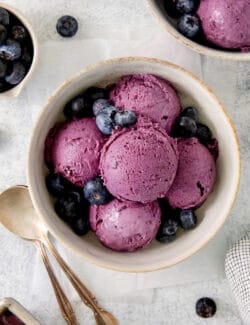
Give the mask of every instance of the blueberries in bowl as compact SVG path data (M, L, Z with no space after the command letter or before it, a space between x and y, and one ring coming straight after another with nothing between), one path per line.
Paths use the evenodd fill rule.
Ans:
M201 25L200 20L198 16L194 14L186 14L182 16L177 20L177 28L180 32L182 34L187 37L191 39L193 39L198 36L201 30Z
M85 199L89 201L90 204L98 205L102 205L109 202L111 197L111 195L103 184L103 182L101 178L99 176L88 181L85 185L83 190Z

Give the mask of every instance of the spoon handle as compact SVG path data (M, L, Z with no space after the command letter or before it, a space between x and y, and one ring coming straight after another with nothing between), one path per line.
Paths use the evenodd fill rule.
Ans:
M68 324L69 325L78 325L78 323L73 309L69 301L59 283L53 271L50 263L43 245L40 241L37 241L36 244L37 247L40 252L43 262L47 270L52 285L63 317Z
M82 301L90 308L93 310L97 325L118 325L116 318L110 313L103 309L99 306L95 297L80 280L61 257L46 235L45 240L46 245L49 250L54 256L58 263L61 267L77 292Z

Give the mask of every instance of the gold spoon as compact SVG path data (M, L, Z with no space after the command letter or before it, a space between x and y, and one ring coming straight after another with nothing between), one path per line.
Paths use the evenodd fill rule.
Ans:
M78 324L72 307L62 290L52 270L44 249L44 244L54 256L82 300L87 306L93 310L97 325L118 325L117 321L113 315L99 306L96 299L74 273L62 258L56 250L49 239L47 230L36 214L27 187L25 186L15 186L5 191L0 194L0 222L10 231L16 235L28 240L33 241L39 249L52 283L63 316L69 325L76 325Z

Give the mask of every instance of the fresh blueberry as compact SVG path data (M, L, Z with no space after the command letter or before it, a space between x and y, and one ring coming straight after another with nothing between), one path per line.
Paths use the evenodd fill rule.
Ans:
M89 230L89 223L88 218L84 217L79 217L72 221L71 226L73 230L78 236L82 236L86 234Z
M122 127L127 127L136 123L137 122L137 118L135 113L132 111L126 110L122 110L124 111L118 111L115 115L114 120L116 125L118 125Z
M195 38L200 33L201 29L201 25L200 20L198 16L194 14L185 14L179 18L177 22L177 28L181 34L191 39Z
M112 106L108 106L104 108L97 114L96 119L96 124L98 128L103 134L107 135L111 135L113 128L114 130L115 124L114 118L118 110L116 107Z
M196 122L198 121L199 115L198 110L195 108L191 106L188 107L186 107L183 111L182 109L181 116L186 116L191 118Z
M205 297L199 299L196 304L196 311L197 315L203 318L208 318L213 317L217 310L217 307L215 303L211 298Z
M24 66L21 62L15 62L14 61L13 66L11 73L7 75L6 76L5 78L6 82L12 85L16 85L20 83L23 79L25 77L26 71L25 67Z
M195 136L198 138L201 143L206 144L210 142L212 138L212 134L210 130L206 125L199 123L197 124L197 128Z
M57 197L58 196L62 195L64 193L68 190L70 186L68 181L60 174L56 173L50 173L46 178L46 186L49 193Z
M111 196L110 194L104 185L102 180L99 176L90 180L85 184L84 189L84 195L85 199L89 201L90 204L95 205L101 205L105 204L110 200Z
M70 37L74 36L77 32L78 28L78 24L77 20L73 17L68 15L65 15L58 19L56 26L57 32L63 37Z
M173 132L175 136L182 137L191 137L195 135L196 133L197 128L196 123L192 118L185 116L181 116L181 117L177 119Z
M4 42L7 37L7 30L5 26L0 24L0 44Z
M176 239L176 235L178 228L178 224L176 220L170 219L166 219L165 221L164 219L160 227L156 236L156 240L157 240L162 243L167 243L171 242Z
M0 58L10 61L16 60L16 59L20 58L21 54L21 48L20 44L16 41L11 39L7 39L5 43L1 45L0 46Z
M9 25L10 18L9 14L7 10L3 8L0 8L0 24L4 25L6 25L4 26Z
M183 229L188 230L195 228L197 224L197 218L193 210L191 209L187 209L185 210L181 210L179 215L179 219L180 225Z
M0 78L1 78L5 77L7 70L7 65L5 61L4 63L4 61L0 59Z
M84 95L89 98L92 103L98 99L99 99L103 98L108 99L108 91L106 89L98 87L90 87L84 91Z
M163 1L164 8L166 12L170 17L174 18L178 18L180 15L180 14L176 9L175 0L164 0L164 3Z
M175 5L176 9L181 15L191 13L195 11L196 11L197 7L198 7L199 1L197 0L175 0Z
M64 115L68 118L70 119L75 118L81 118L85 117L92 116L92 108L91 103L87 97L83 95L79 95L71 100L71 101L67 103L64 109Z
M17 25L13 26L11 30L11 34L12 38L16 40L16 41L20 41L20 42L25 40L28 35L27 31L25 27L21 25Z
M82 196L78 191L70 191L65 193L59 197L55 204L55 210L58 216L65 221L70 223L74 220L80 217L82 213L82 211L81 213L83 201Z
M94 100L93 107L93 112L96 117L100 111L104 108L108 106L110 106L110 102L106 99L104 98L100 98L95 101Z

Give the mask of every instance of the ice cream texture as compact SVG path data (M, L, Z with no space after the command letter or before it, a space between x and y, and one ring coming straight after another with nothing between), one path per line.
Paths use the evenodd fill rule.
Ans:
M103 148L100 161L100 170L104 183L111 194L122 200L128 200L143 203L151 202L161 197L165 196L173 182L176 174L178 163L178 153L176 140L169 137L167 133L156 123L151 122L148 118L140 116L138 120L137 124L129 129L119 130L112 135Z
M149 244L155 237L160 225L161 219L161 211L158 202L156 201L147 204L143 204L127 201L120 201L116 199L107 204L102 206L91 205L90 209L90 224L92 229L95 233L102 244L116 251L125 251L132 252Z
M72 183L78 186L83 186L90 179L99 175L99 163L100 153L105 141L104 137L96 126L94 118L85 118L78 120L74 120L58 125L50 131L46 140L45 147L45 159L51 160L55 173L59 173Z
M111 91L110 94L110 98L114 105L119 108L132 110L136 113L146 115L156 122L169 133L171 130L176 119L180 112L180 101L175 89L171 86L169 82L157 76L149 74L135 74L133 75L129 75L122 77Z
M199 206L205 201L212 190L215 182L216 174L215 161L208 149L195 138L191 138L187 139L178 139L179 163L176 177L166 197L171 207L175 208L186 209Z
M238 49L250 47L250 0L201 0L197 13L200 18L205 36L210 42L220 47L230 49Z

